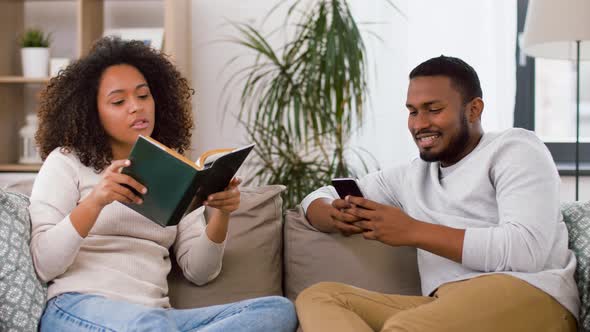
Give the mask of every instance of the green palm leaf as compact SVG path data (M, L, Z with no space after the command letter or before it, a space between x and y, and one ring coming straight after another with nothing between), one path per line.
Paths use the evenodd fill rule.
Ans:
M257 144L255 152L258 157L257 178L264 183L279 183L288 186L284 201L285 208L292 207L300 202L303 197L318 187L327 184L332 177L357 176L368 172L376 163L366 150L352 149L347 145L354 123L361 124L367 92L366 48L359 30L346 0L319 0L312 3L297 0L289 5L284 24L294 28L294 37L278 49L273 49L267 37L251 25L238 23L233 24L240 36L232 40L256 55L255 63L235 73L226 85L226 89L238 81L241 85L239 118L245 126L251 141ZM346 160L349 149L348 157L360 162L360 169L352 169ZM265 20L287 1L282 0L268 12ZM400 13L398 8L390 0L386 0Z

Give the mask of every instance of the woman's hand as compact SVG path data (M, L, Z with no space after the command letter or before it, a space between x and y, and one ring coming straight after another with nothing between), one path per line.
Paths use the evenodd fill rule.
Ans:
M238 186L242 180L238 178L234 178L224 191L210 195L204 205L214 208L209 217L209 221L206 229L206 233L210 240L216 243L221 243L225 240L228 228L229 218L230 213L238 209L240 202L240 193Z
M105 171L102 179L93 189L88 198L99 207L102 208L114 201L118 201L122 203L129 203L142 204L142 199L138 196L134 194L130 188L134 189L138 192L143 194L147 193L147 188L129 176L120 172L122 168L130 165L130 160L115 160Z
M126 185L136 190L141 193L146 193L148 189L127 175L119 173L122 168L130 165L130 160L116 160L106 169L100 182L95 186L91 192L78 206L73 209L70 215L70 219L72 224L78 233L83 238L87 236L94 225L102 209L107 205L114 201L118 201L124 203L133 203L142 204L141 198L134 194Z
M240 192L237 186L241 183L241 179L237 178L233 178L228 186L224 191L212 194L208 198L204 203L204 205L214 208L225 214L229 215L233 211L237 210L240 204Z

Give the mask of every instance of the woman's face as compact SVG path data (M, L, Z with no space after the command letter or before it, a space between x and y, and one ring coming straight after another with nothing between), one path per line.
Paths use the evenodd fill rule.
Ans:
M150 136L153 131L155 123L155 103L146 80L142 73L133 66L124 64L110 66L105 70L100 78L97 99L97 105L100 122L109 137L114 159L126 159L139 134Z

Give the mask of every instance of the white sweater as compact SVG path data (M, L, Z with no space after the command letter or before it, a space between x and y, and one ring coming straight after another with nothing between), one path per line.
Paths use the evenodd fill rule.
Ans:
M438 162L425 162L418 158L407 164L387 169L368 175L360 180L361 189L367 198L381 203L400 207L413 218L423 221L466 230L461 264L423 250L418 250L418 263L424 295L429 295L443 283L470 278L485 274L502 272L517 277L548 293L577 317L580 303L577 289L573 276L576 264L575 256L568 248L568 234L560 212L559 184L560 179L550 154L542 142L531 132L520 129L510 129L499 133L486 133L473 151L457 163L449 167L441 168ZM307 196L302 203L305 210L313 200L321 197L336 198L336 194L332 187L323 187Z
M164 228L137 213L119 202L110 203L101 212L94 226L86 238L82 238L73 227L68 215L102 178L102 174L95 173L93 169L83 165L74 153L65 154L56 149L48 156L35 180L31 196L30 212L32 223L31 251L36 271L43 281L49 282L48 299L65 292L76 292L100 295L119 300L156 307L170 307L168 296L167 276L171 268L169 249L171 245L186 278L196 284L204 284L216 277L220 271L225 242L220 244L212 242L205 233L206 226L202 207L183 218L178 225Z

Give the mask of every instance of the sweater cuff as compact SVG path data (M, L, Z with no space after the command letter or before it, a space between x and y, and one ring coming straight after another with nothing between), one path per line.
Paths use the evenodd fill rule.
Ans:
M206 239L203 244L204 248L200 248L208 251L211 250L224 250L228 235L227 233L225 239L221 243L217 243L211 240L208 235L206 230L208 226L206 226L203 230L203 234L205 239Z
M462 255L462 265L478 271L486 271L487 259L487 253L489 245L489 237L488 235L491 230L488 228L467 228L465 232Z
M194 244L190 251L190 258L189 268L185 272L185 276L194 283L198 285L203 285L216 278L221 271L225 245L227 241L227 237L222 243L215 243L207 236L206 229L203 229L204 234L202 234Z
M81 244L84 239L78 232L73 225L69 213L63 222L56 224L53 228L56 234L59 234L58 237L62 242L64 247L69 249L77 251Z
M336 199L336 198L332 192L328 192L329 188L334 188L332 187L325 187L312 193L308 195L302 200L301 205L303 209L305 214L307 214L307 210L309 206L314 200L322 198L327 198L332 200L332 201ZM336 192L334 191L336 190L332 189L330 190Z

